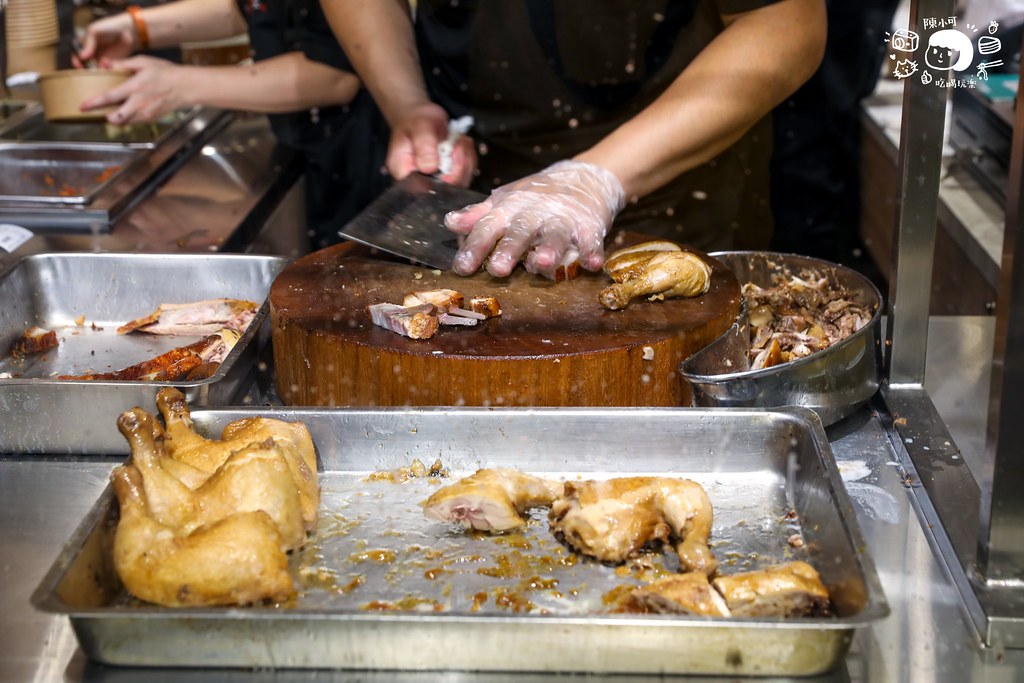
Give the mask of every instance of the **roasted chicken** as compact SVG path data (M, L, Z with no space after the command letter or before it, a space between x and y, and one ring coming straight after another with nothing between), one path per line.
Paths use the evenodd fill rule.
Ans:
M734 616L791 616L826 615L829 611L830 601L829 594L818 573L810 564L802 561L795 561L759 570L717 577L713 581L714 586L723 596Z
M223 298L180 304L160 304L153 313L131 321L118 328L117 333L122 334L137 332L161 335L208 335L213 334L224 328L232 329L239 334L243 333L255 316L259 306L255 302Z
M171 606L245 603L265 599L280 600L294 593L285 553L304 544L307 532L315 525L319 492L316 483L315 453L306 427L263 418L240 419L227 426L223 440L207 440L195 433L185 399L177 389L165 388L158 394L158 404L168 427L140 408L122 413L117 425L131 446L131 463L114 471L114 488L121 505L121 516L115 536L115 567L129 591L139 598Z
M650 613L679 613L726 617L731 615L725 601L709 582L706 574L696 571L662 577L649 585L638 588L630 593L624 604L627 611Z
M599 481L565 482L563 496L552 502L550 517L552 529L577 551L605 562L620 563L637 552L643 546L653 542L675 542L681 566L686 571L699 571L709 575L713 573L717 565L708 545L713 516L712 505L704 489L694 481L665 477L628 477Z
M288 599L295 591L277 527L268 514L262 511L235 513L188 534L158 522L149 514L141 473L132 465L117 467L112 473L112 483L120 508L120 518L114 539L114 564L118 575L128 591L141 600L173 607L244 604L268 600L278 602Z
M527 522L523 515L531 508L547 506L562 493L562 483L533 476L513 469L499 468L495 469L482 469L471 475L437 491L423 503L425 515L438 520L456 522L468 528L490 531L506 531L524 526Z
M645 296L655 299L698 296L708 291L710 286L711 268L705 261L695 254L681 250L676 244L661 241L646 243L614 252L607 261L604 270L616 282L599 293L599 302L608 310L618 310L627 307L633 299Z

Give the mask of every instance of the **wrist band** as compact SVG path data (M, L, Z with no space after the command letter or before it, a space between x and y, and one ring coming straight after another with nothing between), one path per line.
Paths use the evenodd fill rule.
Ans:
M128 6L127 10L132 20L137 37L139 50L147 50L149 47L149 37L147 25L141 14L141 8L137 6Z

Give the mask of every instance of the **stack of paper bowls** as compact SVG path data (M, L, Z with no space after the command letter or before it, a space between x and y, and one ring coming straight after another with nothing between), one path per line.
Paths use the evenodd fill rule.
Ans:
M54 69L56 65L56 48L59 38L59 27L55 0L8 0L5 37L8 53L8 73L16 73L30 71L42 72Z

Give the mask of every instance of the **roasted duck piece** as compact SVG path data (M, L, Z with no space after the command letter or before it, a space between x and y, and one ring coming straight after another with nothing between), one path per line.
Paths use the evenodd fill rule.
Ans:
M223 298L180 304L160 304L153 313L131 321L118 328L117 333L122 334L137 332L162 335L207 335L215 333L225 327L242 334L255 317L258 307L255 302Z
M709 582L706 574L697 571L663 577L648 585L631 591L624 604L627 611L650 613L679 613L725 617L731 616L725 601Z
M856 301L826 270L804 269L798 273L784 272L773 276L771 286L763 287L750 283L743 284L742 291L748 307L751 339L751 369L760 369L801 358L826 348L853 334L871 321L874 312Z
M563 496L553 501L550 513L552 529L577 551L605 562L621 563L644 546L654 541L669 542L674 539L682 568L686 571L699 571L709 575L713 573L717 564L708 546L713 516L712 505L704 489L694 481L665 477L628 477L599 481L565 482Z
M456 522L468 528L490 531L505 531L524 526L527 520L522 516L531 508L550 505L553 500L562 493L562 483L537 477L513 469L497 468L493 469L482 469L471 475L437 491L423 503L425 515L438 520Z
M20 337L13 342L9 350L9 355L15 358L41 353L58 346L58 339L55 331L46 329L36 326L31 326L24 331Z
M191 380L203 379L217 369L240 338L236 331L225 328L194 343L179 347L132 366L111 372L89 372L79 375L60 375L57 379L70 380L106 380L129 381L145 380L158 381Z
M815 569L804 561L795 561L763 569L715 578L713 584L725 599L732 614L736 616L789 616L826 615L829 610L830 600L828 592Z
M131 594L145 601L173 607L242 604L269 600L280 602L294 595L295 589L289 573L286 555L280 549L281 541L277 526L265 511L238 512L188 534L163 524L149 515L140 471L131 465L116 468L112 475L112 484L119 502L120 518L114 540L114 564L119 577Z
M635 297L648 296L653 299L697 296L706 292L710 286L711 268L701 258L692 253L668 248L671 243L655 242L651 248L643 249L641 245L614 252L606 265L606 271L616 282L599 293L599 302L608 310L618 310L626 307Z
M411 307L406 307L388 303L379 303L368 307L371 319L374 324L412 339L428 339L436 334L439 326L438 311L437 307L431 304L422 304Z

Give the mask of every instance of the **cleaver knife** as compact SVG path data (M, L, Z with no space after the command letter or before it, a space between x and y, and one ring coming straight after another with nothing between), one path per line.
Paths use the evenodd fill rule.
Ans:
M433 177L414 172L386 190L365 209L338 232L340 236L432 268L446 270L450 268L459 245L460 236L448 230L444 224L444 217L450 211L483 201L487 195L451 185Z

